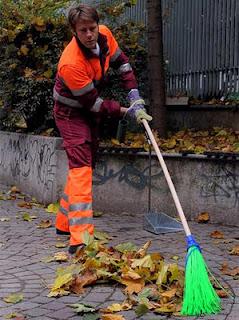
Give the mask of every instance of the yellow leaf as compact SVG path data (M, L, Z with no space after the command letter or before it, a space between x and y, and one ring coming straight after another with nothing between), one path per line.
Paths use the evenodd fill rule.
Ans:
M54 259L55 261L62 262L68 261L68 256L66 252L57 252L56 254L55 252Z
M46 296L51 297L56 297L68 295L70 294L70 291L65 290L61 288L59 289L53 290Z
M235 245L231 250L229 253L231 255L238 255L239 257L239 245Z
M125 319L122 315L108 314L103 314L102 316L102 320L125 320Z
M17 293L13 294L11 294L8 296L2 299L7 303L11 303L15 304L22 301L23 299L23 294Z
M169 265L163 263L162 266L162 267L158 275L158 277L156 283L157 285L161 285L166 282L167 278L167 274L169 266Z
M52 203L48 205L46 209L47 212L52 213L57 213L59 209L60 206L59 203Z
M56 248L63 248L67 247L67 244L63 242L57 242L55 245Z
M48 79L50 79L52 77L53 73L51 69L49 69L43 73L43 76Z
M67 274L60 275L56 278L51 291L53 291L57 290L61 288L65 285L69 284L72 281L73 277L71 273L65 273Z
M25 45L21 45L20 50L20 54L25 55L23 56L27 56L28 52L29 52L29 48Z
M146 256L140 259L134 259L131 265L132 268L140 267L143 268L149 268L152 272L155 268L155 266L150 255L146 255Z

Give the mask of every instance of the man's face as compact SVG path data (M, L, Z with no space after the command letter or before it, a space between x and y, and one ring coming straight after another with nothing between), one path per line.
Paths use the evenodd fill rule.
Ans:
M84 20L80 19L77 23L76 25L76 29L75 31L77 36L80 41L86 48L90 49L94 49L96 46L97 41L98 39L99 29L98 24L94 21L88 20Z

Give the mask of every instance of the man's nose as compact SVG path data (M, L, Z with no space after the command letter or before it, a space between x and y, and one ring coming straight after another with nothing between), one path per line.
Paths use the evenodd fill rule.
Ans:
M87 30L86 36L89 38L91 38L93 33L89 30Z

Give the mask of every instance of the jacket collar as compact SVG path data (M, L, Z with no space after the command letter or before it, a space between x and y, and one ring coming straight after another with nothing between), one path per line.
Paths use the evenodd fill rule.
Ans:
M101 33L99 33L98 40L98 44L100 48L100 54L104 56L107 56L109 53L109 47L107 41L107 37ZM74 36L79 47L87 59L93 58L98 56L94 54L91 50L85 47L76 36Z

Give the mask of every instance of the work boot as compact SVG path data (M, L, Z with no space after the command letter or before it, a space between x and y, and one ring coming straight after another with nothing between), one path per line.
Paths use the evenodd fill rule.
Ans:
M71 245L68 250L68 251L70 254L74 254L79 250L83 249L85 246L85 244L80 244L76 245Z
M59 235L70 235L70 232L64 231L61 230L56 228L56 234Z

